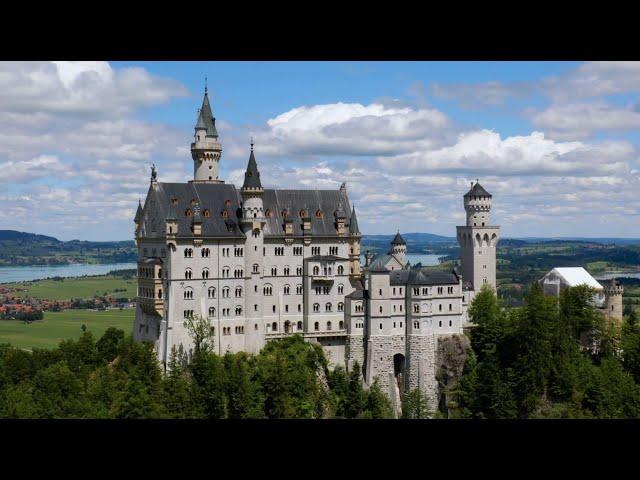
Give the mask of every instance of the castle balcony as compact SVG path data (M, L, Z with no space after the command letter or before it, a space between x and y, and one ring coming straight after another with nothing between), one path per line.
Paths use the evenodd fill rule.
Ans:
M335 279L333 275L325 275L319 274L317 275L312 275L311 278L312 282L330 283L335 281Z

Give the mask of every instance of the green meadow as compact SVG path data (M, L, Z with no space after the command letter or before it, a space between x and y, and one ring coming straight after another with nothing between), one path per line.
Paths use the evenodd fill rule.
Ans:
M34 348L53 348L63 339L77 339L82 333L82 324L86 325L88 331L92 332L95 338L99 338L107 328L114 327L124 330L127 335L132 332L135 309L124 309L122 310L95 311L85 310L69 310L61 312L45 312L43 320L34 322L30 324L21 321L11 320L0 320L0 343L9 343L17 347L30 350Z
M105 275L107 276L95 276L68 278L61 280L40 280L8 284L4 286L17 286L26 290L17 292L14 295L22 298L27 297L52 300L90 299L96 296L111 295L115 297L126 297L132 300L136 295L136 283L134 279L125 279L121 277Z

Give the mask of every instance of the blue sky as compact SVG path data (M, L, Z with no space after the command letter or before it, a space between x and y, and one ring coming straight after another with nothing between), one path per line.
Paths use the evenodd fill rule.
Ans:
M462 198L470 180L477 178L494 196L493 221L503 227L503 236L611 236L640 237L638 187L640 62L32 62L0 62L0 181L4 208L0 213L0 228L44 233L63 239L132 239L132 220L138 198L145 198L150 164L157 163L161 181L189 181L193 165L188 150L206 76L224 150L220 177L238 185L247 160L249 137L254 136L259 167L264 184L280 188L338 188L343 180L359 213L359 225L365 234L422 231L452 236L463 219Z

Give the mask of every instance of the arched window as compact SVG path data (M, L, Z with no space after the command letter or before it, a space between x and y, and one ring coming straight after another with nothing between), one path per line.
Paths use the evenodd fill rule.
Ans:
M332 310L332 304L329 302L327 302L325 306L325 311L327 312L331 312Z
M339 312L343 312L344 310L344 303L340 302L338 304L338 310Z
M302 321L298 321L297 324L297 330L301 330L303 329L303 325Z
M290 274L290 268L289 266L285 266L284 269L284 274L285 276L289 276Z
M340 330L344 329L344 321L340 321L339 324L339 328Z
M253 265L252 269L253 268L252 272L257 274L258 272L259 274L259 265L257 264L253 264Z
M273 331L277 331L278 329L278 327L277 322L273 322L271 326L272 330Z
M263 294L266 296L271 296L272 294L272 286L269 284L268 284L263 287Z
M204 279L208 279L209 277L209 271L206 267L202 272L202 278Z
M320 305L318 304L320 303L314 303L313 306L313 311L315 312L319 312Z
M209 287L208 292L208 298L215 298L216 291L215 287Z
M242 307L240 306L236 306L235 310L235 314L238 316L242 315Z
M158 292L158 299L162 299L162 289L159 289Z
M223 294L223 298L228 298L230 293L230 289L227 285L226 287L224 287L222 292Z
M215 307L210 307L208 311L208 316L211 317L215 317L216 310Z
M235 297L238 298L242 297L242 287L236 287L235 292Z
M338 267L338 275L343 275L344 271L344 267L341 265L339 266Z
M189 288L187 289L185 289L183 293L183 298L189 300L189 299L193 299L193 290Z
M328 331L332 330L332 325L331 321L328 321L327 324L327 329Z
M338 287L338 294L343 294L344 290L344 286L343 284L339 284Z
M315 214L316 218L323 218L323 212L321 210L317 210Z
M185 279L191 279L192 277L192 273L191 269L186 269L185 272Z
M288 285L284 285L283 291L284 289L284 295L289 295L290 293L290 286Z
M313 275L319 275L319 268L318 266L314 266L313 269Z
M315 322L314 325L314 330L317 331L319 330L319 322Z

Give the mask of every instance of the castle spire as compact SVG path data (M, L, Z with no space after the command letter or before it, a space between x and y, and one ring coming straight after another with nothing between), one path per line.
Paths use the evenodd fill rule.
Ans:
M218 141L218 135L208 95L207 83L205 77L205 90L201 108L198 111L198 118L195 126L194 141L191 145L191 152L194 163L194 181L205 183L225 183L218 178L219 168L219 162L222 152L222 146Z
M249 160L245 174L244 182L242 188L242 190L250 189L255 190L259 189L260 190L263 188L261 184L260 175L254 153L253 142L253 137L251 140L251 150Z
M141 201L139 199L139 202L135 216L134 221L135 223L139 223L139 222L141 219L143 214L143 210L141 205Z
M349 233L353 235L361 234L360 233L355 210L355 206L353 206L349 223Z

